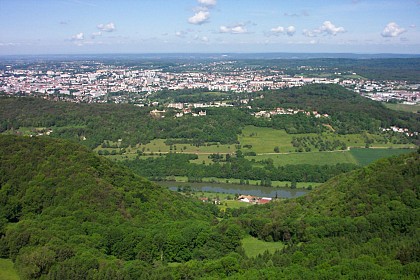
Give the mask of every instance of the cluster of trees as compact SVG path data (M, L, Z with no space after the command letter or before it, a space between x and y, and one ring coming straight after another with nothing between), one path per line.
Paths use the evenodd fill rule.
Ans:
M254 118L250 124L254 125L258 127L268 127L276 129L284 129L287 133L292 134L315 133L320 133L327 130L323 125L330 123L325 119L316 118L313 116L308 116L303 113L299 113L294 115L273 115L270 119L264 118Z
M260 180L283 181L310 182L324 182L335 176L357 168L357 165L340 163L335 165L319 165L301 164L280 166L276 167L272 161L260 162L263 164L256 165L253 161L246 159L239 149L235 156L227 154L224 160L222 155L210 155L214 163L207 165L192 163L189 161L197 159L197 155L189 154L171 153L156 158L152 158L129 160L124 161L123 164L138 174L153 180L161 180L168 176L186 176L196 180L205 177L234 178L245 180Z
M320 136L314 137L309 136L306 136L302 137L293 137L292 142L293 147L295 147L297 152L309 152L314 148L320 151L322 151L346 150L347 146L345 142L335 139L332 141L330 141Z

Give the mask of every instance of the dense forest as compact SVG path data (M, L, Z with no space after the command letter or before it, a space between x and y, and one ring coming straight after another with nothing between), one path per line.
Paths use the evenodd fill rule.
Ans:
M416 279L420 275L419 222L420 151L395 158L380 160L369 166L335 178L303 197L219 213L215 206L192 200L158 186L72 142L49 138L0 136L0 257L12 259L22 279L282 279L339 279ZM285 248L272 254L267 252L252 259L245 254L241 239L250 235L269 242L282 242Z
M16 263L16 267L23 279L120 279L148 279L148 272L168 262L183 262L193 259L210 259L219 258L233 251L239 245L239 236L235 236L238 226L234 225L217 224L215 206L186 198L134 175L131 171L117 166L105 159L95 155L83 147L67 141L39 138L0 136L0 257L11 258ZM159 268L155 273L159 276Z

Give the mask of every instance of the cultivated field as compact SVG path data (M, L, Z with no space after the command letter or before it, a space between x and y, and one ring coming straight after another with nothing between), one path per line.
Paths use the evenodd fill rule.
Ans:
M199 147L189 144L179 144L167 145L164 139L156 139L147 144L138 145L135 147L126 148L122 154L119 153L118 143L109 142L112 148L104 148L100 146L95 149L97 151L107 151L109 158L115 160L135 159L139 154L142 154L141 158L162 156L168 153L183 153L196 154L199 158L191 162L201 164L210 164L213 162L208 157L212 154L234 154L239 146L244 154L249 153L255 153L255 156L245 156L250 160L255 160L256 164L260 161L269 159L273 160L274 166L279 166L299 164L328 165L334 165L338 163L347 163L365 165L379 158L409 152L406 148L415 148L415 145L409 144L394 144L395 138L386 139L386 135L378 135L366 133L361 134L338 135L331 132L325 132L321 134L310 133L308 134L288 134L283 130L251 126L246 126L239 137L240 145L224 145L216 143L207 143ZM297 148L292 146L292 142L294 138L314 139L331 142L338 141L346 145L346 150L324 151L319 151L311 144L309 144L310 152L297 152ZM370 149L365 149L366 139L371 140ZM278 152L275 152L275 147L279 148Z

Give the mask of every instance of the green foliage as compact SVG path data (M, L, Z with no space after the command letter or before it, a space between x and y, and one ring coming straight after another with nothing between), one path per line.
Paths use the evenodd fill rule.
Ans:
M293 200L287 200L263 206L243 209L236 219L251 235L267 241L280 241L288 245L281 251L256 257L249 266L262 268L267 273L272 273L273 277L268 279L282 278L286 275L297 275L302 273L308 277L323 278L340 278L391 279L395 278L414 279L418 276L418 269L420 252L417 245L420 241L418 229L420 217L418 192L420 184L420 153L386 159L382 159L362 169L337 177L303 197ZM275 267L267 268L267 264Z
M5 121L0 128L0 132L8 130L16 130L22 127L43 127L52 128L51 136L73 140L92 148L99 146L106 140L116 142L121 139L120 147L134 146L140 143L146 143L156 138L180 138L185 140L184 142L198 145L208 142L237 143L237 136L240 132L241 123L252 117L247 113L236 109L214 108L208 109L206 118L197 118L190 116L182 118L173 118L174 112L169 112L168 117L161 119L152 118L149 113L153 108L141 108L126 104L78 104L46 101L42 99L28 98L10 98L0 97L0 119Z
M416 114L393 111L384 107L381 103L367 99L355 93L349 91L338 85L324 85L314 84L309 86L264 92L264 99L255 99L251 104L262 109L269 109L274 107L293 108L301 109L310 111L315 110L323 114L329 114L330 118L311 119L304 116L300 118L293 118L290 123L287 118L292 116L278 116L278 121L274 117L271 122L266 122L268 127L283 128L290 133L314 132L321 124L329 124L340 134L359 133L364 131L377 132L380 127L389 127L393 125L400 127L408 128L412 131L420 131L420 117Z
M127 170L95 155L86 148L68 141L32 137L0 136L0 216L3 222L0 237L0 254L13 260L20 275L24 279L128 279L148 274L155 262L184 262L193 259L213 259L222 257L240 246L241 229L235 225L212 226L218 211L216 206L188 199L183 196L151 183ZM137 267L141 267L141 271L137 271Z

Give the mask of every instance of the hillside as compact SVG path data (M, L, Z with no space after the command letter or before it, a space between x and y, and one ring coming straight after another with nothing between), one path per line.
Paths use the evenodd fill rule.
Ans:
M420 256L419 244L420 208L419 192L420 188L420 152L413 154L380 160L364 168L336 177L304 197L293 200L287 200L269 206L245 209L236 219L251 235L270 242L282 242L288 245L285 250L269 255L265 254L255 259L253 264L263 270L252 270L246 276L269 275L268 279L294 279L298 278L305 279L313 278L326 279L416 279L420 274L419 266ZM238 277L232 279L247 279Z
M306 110L316 110L323 114L328 113L332 118L327 122L340 134L355 133L366 131L377 132L379 127L387 128L393 125L400 127L408 128L412 131L420 131L420 115L412 113L392 111L379 102L368 99L346 89L338 85L328 85L314 84L296 88L290 88L279 91L268 91L264 93L264 98L253 101L250 105L263 109L267 109L279 107L288 108L296 108ZM299 129L299 126L309 125L302 121L294 126ZM272 126L276 127L276 121L274 118Z
M116 279L115 275L122 275L128 279L139 279L140 275L165 262L189 260L196 255L203 259L219 257L234 249L238 239L227 239L223 237L227 229L211 226L215 219L216 208L212 205L194 201L156 185L105 159L95 155L86 148L68 141L32 137L0 136L0 257L12 259L16 263L16 267L23 279L35 279L48 276L48 279ZM218 242L208 242L208 235L214 236Z

